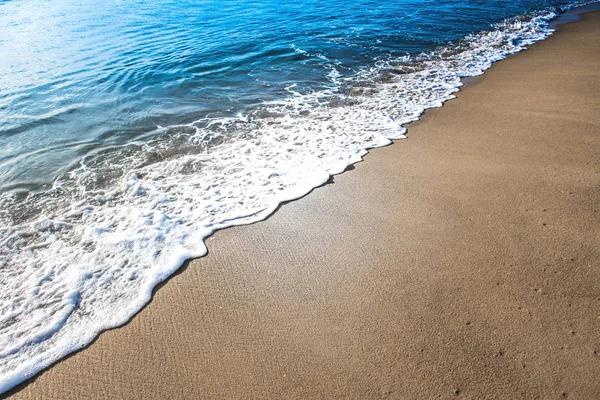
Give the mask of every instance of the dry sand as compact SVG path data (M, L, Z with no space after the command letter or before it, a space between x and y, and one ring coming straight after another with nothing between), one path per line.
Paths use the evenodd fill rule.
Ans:
M264 223L220 231L209 240L209 256L193 262L156 292L153 302L126 326L103 334L91 347L61 362L17 390L14 399L153 398L453 398L600 398L600 13L587 15L587 20L564 26L559 33L528 51L500 62L441 109L434 110L409 128L409 139L387 148L374 150L363 163L301 200L285 205Z

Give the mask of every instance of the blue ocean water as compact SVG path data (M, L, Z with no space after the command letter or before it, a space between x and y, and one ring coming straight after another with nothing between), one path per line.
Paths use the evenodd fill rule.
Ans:
M91 342L100 331L122 324L149 301L152 288L176 270L185 259L205 254L203 239L217 228L261 220L281 202L301 196L358 160L370 149L404 137L404 124L414 120L427 108L441 106L461 86L460 78L480 74L495 61L549 35L548 20L575 3L568 1L401 0L259 1L120 0L90 1L13 0L0 2L0 279L5 288L0 296L0 392L5 391L65 355Z
M423 0L378 2L367 0L345 1L195 1L173 0L161 2L137 1L54 1L25 0L2 2L0 9L0 189L24 188L28 190L52 184L57 175L66 171L91 151L106 146L126 143L146 134L157 126L189 123L208 114L233 115L252 105L287 95L285 87L295 83L303 93L329 86L327 74L332 63L342 75L351 75L381 60L431 50L442 44L484 29L504 19L569 3L565 1L453 1Z

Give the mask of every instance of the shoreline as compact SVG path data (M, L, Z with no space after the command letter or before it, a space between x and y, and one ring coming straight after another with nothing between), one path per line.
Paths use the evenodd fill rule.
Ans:
M378 397L386 391L373 392L374 388L369 386L369 392L351 392L336 391L344 388L330 387L332 392L314 392L317 387L310 387L314 380L306 379L314 374L307 370L312 366L308 349L298 342L312 341L320 349L319 357L327 358L327 353L340 351L351 342L347 332L370 333L377 338L377 332L370 332L364 321L352 321L359 325L347 327L347 321L335 315L324 306L335 305L348 316L351 300L357 300L359 306L381 306L376 309L378 317L371 322L382 323L394 317L399 321L411 320L406 315L396 315L393 309L383 309L382 304L373 304L375 300L384 301L388 282L381 282L381 277L369 275L374 264L380 271L384 271L395 285L403 286L412 283L421 288L431 285L427 277L410 265L411 258L417 265L420 258L417 256L422 251L422 256L429 259L444 257L443 254L432 254L421 247L421 244L413 243L415 246L410 248L398 249L377 242L389 243L389 238L379 237L386 232L397 238L400 244L406 236L399 233L410 233L412 231L390 226L391 221L398 221L401 224L405 221L424 236L422 239L432 241L426 233L432 234L434 238L442 231L447 233L445 221L435 220L434 228L421 226L419 222L430 221L425 215L414 216L387 204L392 200L401 204L411 205L411 200L403 197L411 194L424 195L413 185L419 182L419 175L404 176L393 175L400 168L401 171L409 151L420 151L435 165L406 165L415 172L420 168L439 168L435 163L443 164L448 160L433 157L427 150L433 148L438 140L446 139L443 133L437 136L431 133L420 132L434 129L434 125L444 125L444 119L455 120L461 117L451 115L451 111L443 111L449 108L461 110L461 108L469 108L469 102L460 99L469 96L463 93L477 92L479 86L489 84L488 82L494 79L487 76L494 76L504 73L506 76L511 76L510 67L503 67L505 71L497 71L501 65L517 64L519 61L509 61L522 59L533 51L540 53L542 50L536 50L565 31L571 32L577 30L571 27L586 22L577 23L564 28L546 40L533 45L526 53L519 53L519 57L512 57L496 64L493 68L477 79L476 83L463 87L456 100L445 104L445 108L430 110L420 120L410 125L411 140L400 145L371 152L367 162L354 165L356 170L347 174L336 175L332 181L336 183L317 189L309 196L288 205L258 225L235 227L218 232L209 239L209 256L193 261L168 280L169 284L155 293L154 300L136 318L124 327L103 333L94 345L61 361L20 389L21 392L9 391L5 395L16 394L15 398L20 396L36 397L36 394L50 397L67 398L70 396L77 397L76 388L71 387L79 385L93 385L94 382L76 381L75 376L82 368L89 367L94 371L91 376L98 380L95 384L107 382L101 391L97 389L90 389L101 398L101 393L110 393L116 397L120 390L134 390L132 386L137 386L135 377L139 379L159 379L161 375L156 375L157 371L146 366L144 371L134 371L133 366L140 366L144 359L133 354L134 350L127 349L128 340L136 341L135 346L142 346L138 349L139 354L155 354L152 360L157 363L164 363L171 366L166 368L170 377L164 377L165 381L176 377L170 375L178 371L170 371L178 365L179 368L189 368L188 374L197 372L197 375L186 377L196 384L202 379L202 372L192 371L194 369L189 366L198 364L198 360L188 359L181 352L186 346L176 345L179 356L174 359L161 353L170 349L166 345L170 333L168 331L168 324L155 326L154 322L164 322L171 319L186 320L188 313L196 313L196 319L188 320L186 325L181 327L185 333L172 332L173 335L190 335L186 338L179 337L180 341L189 345L196 342L189 339L194 336L194 329L199 329L204 335L206 347L211 347L211 337L214 344L218 344L218 349L198 348L195 352L212 356L212 363L207 362L201 365L204 369L200 369L207 374L207 382L202 382L214 391L201 390L193 384L186 385L185 380L178 377L172 382L179 381L177 389L169 382L162 382L164 386L170 387L178 397L197 396L205 393L208 397L236 397L233 392L215 391L216 389L238 391L237 394L264 395L259 389L271 385L270 390L292 390L279 393L271 391L269 395L290 397L316 396L320 393L324 395L368 397ZM240 361L246 368L237 367L230 365L232 371L241 374L242 379L235 379L232 372L225 370L225 366L237 362L237 350L227 347L230 338L234 342L248 346L248 339L256 339L259 343L260 352L276 352L268 348L272 343L268 341L271 340L278 346L282 359L295 360L294 354L302 356L298 366L288 366L297 373L296 382L284 384L281 377L275 377L275 369L271 381L271 374L264 374L259 367L260 362L253 348L248 347ZM351 385L350 375L357 379L354 387L364 379L358 379L362 372L375 380L385 380L386 375L393 375L389 368L384 371L388 374L376 374L375 372L351 368L351 374L340 376L335 373L334 359L325 365L324 382L318 382L318 387L324 388L335 384L331 378L328 384L327 379L337 376L337 379L348 380L348 385ZM355 259L362 260L357 253L355 257L344 258L344 243L347 241L340 238L337 241L332 239L341 231L344 237L355 246L359 247L376 261L363 257L364 264L354 266L354 270L349 265L340 265L339 259L351 264ZM317 324L321 336L316 337L305 332L305 336L293 337L294 341L286 342L286 333L303 330L296 325L300 320ZM326 291L337 284L360 291L359 283L372 287L374 294L362 293L353 299L347 296L350 292L337 288L340 291L337 298ZM355 186L374 181L384 190L379 193L388 202L381 203L378 198L365 193L356 193ZM437 199L425 196L421 198L430 207L430 211L445 215L443 211L450 213ZM267 296L274 306L287 309L287 315L280 315L271 309L264 309L260 307L267 307L255 297L261 294ZM376 241L367 235L363 235L366 226L354 226L360 221L378 226L386 227L379 235L377 230L368 231L380 240ZM388 361L383 351L385 349L389 350L397 342L394 340L384 341L389 347L379 347L374 349L382 352L380 358L400 367L403 357ZM155 392L130 392L130 395L158 396L159 393L155 383L148 382L143 388L135 388L135 390L145 390L149 388ZM293 234L302 239L305 248L310 249L315 245L322 252L330 255L326 257L324 254L304 254L303 249L298 247ZM301 263L302 271L278 271L277 258L284 259L283 265ZM538 97L530 99L540 106L534 110L528 110L534 120L544 113L544 104ZM469 130L472 136L470 139L480 142L475 150L484 150L489 143ZM241 315L240 311L236 311L236 301L242 302L239 306L258 306L249 310L255 314ZM489 210L485 206L476 207L482 216L477 218L489 218L492 221L493 213L488 216ZM266 370L277 364L278 355L269 353L269 357L264 358L272 361L265 366ZM476 171L472 170L472 166L453 165L453 167L459 168L468 176ZM510 147L511 143L504 144L500 147L508 157L516 149ZM213 312L218 310L216 302L225 302L225 316ZM442 363L432 365L443 369L454 364L452 360L444 359ZM196 285L208 290L204 296L201 293L188 293ZM333 211L341 219L346 218L346 224L325 215ZM241 247L255 253L243 254L231 250L243 244ZM404 298L392 303L393 306L414 306L407 303ZM336 204L331 198L349 198L347 204ZM483 222L477 219L475 215L470 215L467 210L458 210L480 224ZM495 110L489 110L495 103L484 102L483 107L493 115ZM447 246L447 238L437 237L444 248L453 249L452 246ZM396 266L396 269L387 269L378 257ZM313 316L310 311L302 308L311 304L311 299L316 310ZM449 333L458 334L453 339L464 339L461 335L465 336L461 329ZM502 358L508 354L508 350L498 350L496 358ZM450 139L445 147L460 152ZM115 364L121 364L115 371L106 371L107 367ZM262 253L274 252L280 257L273 259ZM177 300L172 300L174 294L184 299L183 307ZM519 232L526 239L531 230L525 229ZM475 296L472 300L485 302L484 295ZM240 300L238 291L232 290L235 287L248 297ZM464 192L454 193L455 199L466 197ZM461 302L459 311L473 308ZM195 305L201 304L207 307L207 310L195 310ZM426 319L432 316L422 309L420 316ZM465 387L456 389L460 393L471 395ZM244 379L248 385L253 382L260 387L253 388L243 385ZM364 282L358 282L357 279L364 275L371 277ZM475 326L475 318L470 318L466 326ZM329 281L315 279L317 276L329 276ZM201 324L217 323L216 327L204 327ZM282 295L276 289L282 290L290 296L278 298ZM398 397L401 394L390 389L392 397ZM385 209L386 219L376 213ZM335 335L347 338L340 344ZM402 337L401 332L394 332L396 340ZM237 332L237 335L227 334L229 328ZM396 184L406 192L398 190L390 185ZM357 350L355 358L366 355ZM380 388L394 385L388 383L376 386ZM220 375L210 368L223 369ZM276 322L286 322L281 324L285 328L277 328ZM378 176L371 171L388 172ZM568 222L570 215L559 216ZM120 360L115 355L121 352L124 353ZM487 93L488 98L496 96L496 93ZM459 271L468 274L469 270L459 268ZM316 295L320 301L315 302L311 295ZM357 210L360 218L353 222ZM594 101L592 88L587 89ZM236 265L241 264L241 271L235 270ZM266 324L262 324L260 318L267 318ZM222 291L227 288L224 283L230 284L229 291ZM318 242L320 237L325 243L314 243L311 240ZM105 379L96 378L105 372ZM147 336L157 335L159 338L148 338ZM419 343L415 336L412 344ZM203 273L216 275L203 277ZM263 278L272 282L259 282ZM328 221L323 227L319 222ZM485 164L484 160L478 160L479 164ZM463 282L465 287L473 283ZM92 365L95 359L100 365ZM323 369L323 363L315 363ZM522 220L523 216L510 215L510 217L520 217ZM329 234L331 237L327 238L322 232ZM527 144L536 150L533 143ZM592 17L598 21L597 13ZM192 300L203 300L197 304ZM352 338L361 339L360 334ZM252 320L249 315L260 319ZM590 176L597 180L597 176L592 174ZM250 299L258 300L248 304ZM381 332L382 334L390 334L389 331ZM468 129L476 129L466 124ZM217 286L210 288L211 282ZM422 354L428 346L423 346ZM185 367L180 360L185 359ZM551 114L546 115L546 118L552 118ZM585 195L582 201L587 204ZM472 222L468 217L464 221ZM593 393L599 393L597 387ZM590 201L590 208L595 202ZM298 318L293 318L293 311ZM518 248L515 249L519 253L522 250ZM571 124L580 121L569 121ZM454 183L465 183L460 180ZM258 260L263 260L264 263L258 263ZM581 223L577 214L577 222ZM593 271L585 272L592 275ZM218 268L220 265L228 268ZM251 284L247 287L241 284ZM484 330L479 333L489 333ZM454 386L469 386L456 384ZM522 166L526 166L525 159ZM539 288L535 288L536 295ZM264 333L271 333L265 337ZM489 141L496 138L487 138ZM320 217L314 215L321 213ZM371 163L379 164L370 166ZM297 226L296 221L301 221ZM590 119L588 114L586 121ZM338 186L344 186L338 190ZM588 197L594 194L588 193ZM597 219L597 215L591 215ZM328 342L331 346L325 346ZM524 129L518 125L517 128ZM262 332L271 329L269 332Z
M489 26L490 31L478 31L446 46L433 48L433 53L415 57L416 69L395 78L386 72L396 61L376 67L364 77L359 72L350 78L356 91L318 90L313 94L297 97L293 90L279 103L258 105L250 114L257 114L257 119L238 116L233 123L240 140L226 141L199 153L137 167L126 160L110 162L120 151L103 154L99 169L83 165L57 181L53 189L40 194L38 199L23 202L10 194L1 199L7 201L8 215L36 213L37 205L62 203L52 218L41 217L32 224L23 223L4 231L1 240L8 243L15 239L23 251L7 251L6 273L15 291L9 291L5 297L22 304L19 289L32 288L25 300L44 314L21 314L8 329L8 336L23 339L8 348L0 370L0 391L5 391L46 368L67 355L86 347L103 331L124 325L151 300L154 287L180 268L184 260L202 256L206 253L205 238L217 230L236 225L245 225L263 220L283 203L300 198L362 158L369 149L392 144L391 140L405 137L403 125L418 119L425 109L441 107L462 86L461 77L480 75L497 61L549 36L548 22L558 14L549 9L510 18ZM101 176L104 164L116 165L115 176L122 175L121 186L113 190L88 192L89 176ZM217 136L228 130L229 118L199 121L187 126L196 132L189 139ZM55 285L52 298L63 297L60 302L50 300L30 278L39 274L51 276L42 286L71 282L73 291L62 291ZM62 202L60 193L81 192L89 205L76 201ZM370 75L379 77L371 88L363 92L361 82L369 83ZM189 165L206 165L192 174L184 173ZM276 116L263 119L261 110L269 113L272 106ZM56 320L50 332L45 328L50 318ZM337 102L339 96L340 106L329 107L329 101ZM91 240L62 240L80 236ZM289 136L291 126L298 135ZM225 179L220 171L230 171ZM199 199L191 207L188 200ZM49 224L59 230L47 230ZM73 283L68 276L79 278Z

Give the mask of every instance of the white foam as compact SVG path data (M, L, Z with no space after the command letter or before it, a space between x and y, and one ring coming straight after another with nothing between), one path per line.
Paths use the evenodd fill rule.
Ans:
M426 108L439 107L460 88L461 77L479 75L493 63L552 33L546 24L554 13L546 13L521 20L516 19L499 25L493 31L467 37L461 44L421 55L415 59L401 59L384 62L351 78L343 78L332 69L331 80L338 85L329 90L305 95L288 88L290 96L283 101L270 103L237 118L202 120L180 129L190 151L166 157L170 146L158 141L123 149L118 158L87 157L81 167L60 179L51 191L36 199L42 210L34 221L13 225L7 220L0 230L0 280L5 284L0 300L0 394L68 354L89 344L101 331L124 324L150 300L153 288L177 270L186 259L202 256L207 252L203 240L216 229L259 221L271 214L281 202L301 197L350 165L361 160L369 148L388 145L393 140L405 138L404 124L416 120ZM2 198L4 205L16 204L14 198ZM140 157L145 160L159 157L160 161L139 163ZM413 72L397 73L400 67Z

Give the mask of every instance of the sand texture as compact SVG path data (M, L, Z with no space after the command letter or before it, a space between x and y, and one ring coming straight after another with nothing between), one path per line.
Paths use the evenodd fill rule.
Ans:
M157 291L153 301L126 326L105 333L88 348L60 362L13 392L14 399L329 398L483 398L600 399L600 13L591 13L582 21L563 26L553 37L499 63L439 109L428 111L423 119L409 127L409 139L371 152L362 163L300 200L285 205L265 222L221 231L208 240L209 256L192 262Z

